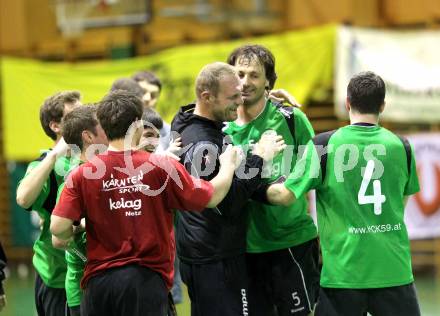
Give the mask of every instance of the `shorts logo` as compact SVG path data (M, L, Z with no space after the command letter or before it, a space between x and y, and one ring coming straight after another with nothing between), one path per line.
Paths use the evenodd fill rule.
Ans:
M246 290L245 289L241 289L242 300L243 308L243 316L247 316L249 315L248 312L248 303L246 294Z

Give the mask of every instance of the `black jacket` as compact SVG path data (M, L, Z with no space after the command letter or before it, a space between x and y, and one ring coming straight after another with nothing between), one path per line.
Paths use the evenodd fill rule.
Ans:
M6 256L3 250L1 243L0 244L0 295L3 295L4 293L2 282L5 278L4 269L6 266L7 261Z
M261 179L261 172L263 161L261 157L251 155L246 161L246 175L249 167L258 169L258 175L248 180L240 179L234 176L230 190L222 202L215 209L206 209L201 212L179 212L176 229L177 253L181 260L191 263L205 263L245 253L246 248L247 215L244 209L244 205L256 190L261 190L264 185ZM219 167L218 156L228 139L222 131L223 123L210 120L193 114L195 104L190 104L181 108L172 121L171 130L178 133L182 139L182 146L184 150L180 161L193 176L207 180L211 180L217 175Z

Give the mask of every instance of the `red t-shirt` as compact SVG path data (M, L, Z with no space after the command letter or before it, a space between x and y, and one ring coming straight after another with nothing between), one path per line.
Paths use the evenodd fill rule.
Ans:
M205 208L214 191L211 183L191 177L183 166L175 160L141 151L131 151L121 152L107 151L79 167L70 174L58 203L53 211L54 215L76 221L86 217L87 249L88 259L81 285L85 287L90 277L109 268L118 267L130 264L137 264L148 267L162 275L168 287L171 289L174 271L173 267L175 252L174 248L173 217L172 209L201 211Z

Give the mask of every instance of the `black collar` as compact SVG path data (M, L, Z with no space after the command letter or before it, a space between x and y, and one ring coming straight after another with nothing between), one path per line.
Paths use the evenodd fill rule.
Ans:
M376 126L378 125L370 123L362 122L357 122L359 123L354 123L350 125L361 126L367 126L369 127Z

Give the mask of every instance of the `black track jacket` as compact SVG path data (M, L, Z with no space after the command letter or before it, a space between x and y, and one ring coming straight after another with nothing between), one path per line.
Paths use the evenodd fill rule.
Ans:
M234 176L230 190L222 202L215 208L205 210L201 212L179 212L176 228L177 254L182 261L189 263L206 263L220 260L229 257L244 254L246 249L247 215L243 207L254 193L265 194L265 185L261 179L261 172L263 160L260 156L251 155L246 160L245 174L248 174L248 168L255 168L259 170L256 176L247 180ZM193 114L195 104L190 104L181 108L172 121L171 130L178 133L182 139L183 154L180 161L193 176L209 181L217 175L219 167L218 155L223 151L223 145L229 142L222 131L223 123L210 120L206 118Z

